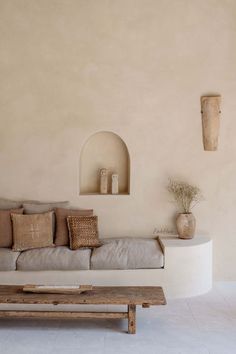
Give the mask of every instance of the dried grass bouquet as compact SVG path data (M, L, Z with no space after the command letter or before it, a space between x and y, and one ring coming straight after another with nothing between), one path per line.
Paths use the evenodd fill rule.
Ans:
M179 206L181 208L181 212L184 213L190 213L192 208L199 202L203 199L201 192L201 190L197 187L184 182L182 182L170 179L168 184L167 189L173 196L175 201Z

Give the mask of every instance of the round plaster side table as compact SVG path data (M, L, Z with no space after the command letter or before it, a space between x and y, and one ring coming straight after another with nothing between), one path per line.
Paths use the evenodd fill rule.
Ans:
M163 250L165 257L163 286L169 298L186 297L201 295L209 291L212 287L212 241L210 237L198 235L189 240L183 240L174 235L170 236L159 235L159 240Z

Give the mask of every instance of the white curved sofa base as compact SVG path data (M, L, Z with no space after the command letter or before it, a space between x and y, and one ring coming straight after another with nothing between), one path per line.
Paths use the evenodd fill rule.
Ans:
M198 236L191 240L181 240L172 236L170 237L160 237L160 242L163 248L165 263L164 268L156 269L115 270L92 270L70 271L16 271L0 272L0 284L46 284L64 285L83 284L121 286L135 285L158 286L162 286L165 292L167 298L180 298L196 296L208 292L212 286L212 242L210 238Z

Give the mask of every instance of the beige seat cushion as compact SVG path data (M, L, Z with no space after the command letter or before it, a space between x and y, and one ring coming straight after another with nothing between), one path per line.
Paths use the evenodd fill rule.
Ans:
M8 248L12 247L13 240L12 229L11 213L22 214L23 214L23 208L19 209L1 210L0 211L0 247L4 247Z
M87 249L72 251L68 247L62 246L61 247L37 249L25 251L21 253L17 261L17 270L27 271L60 270L88 270L90 267L90 260L91 250Z
M156 239L140 238L123 238L121 239L110 239L102 240L103 245L98 248L93 250L91 261L91 269L135 269L158 268L162 268L164 265L164 258L163 253L158 241Z
M15 251L21 251L29 249L45 247L54 246L53 241L52 222L52 218L53 212L50 212L42 214L25 215L11 214L13 226L13 245L12 249Z
M70 216L92 216L93 214L93 210L91 209L73 209L57 208L55 209L56 223L56 231L55 240L54 242L56 246L61 246L70 244L69 243L69 233L67 223L67 217Z
M17 259L20 254L20 252L15 252L8 248L0 248L0 271L12 271L16 270L16 263Z

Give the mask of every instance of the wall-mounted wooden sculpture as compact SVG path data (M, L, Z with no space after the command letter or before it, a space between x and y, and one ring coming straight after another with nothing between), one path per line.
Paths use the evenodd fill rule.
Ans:
M203 134L203 140L204 150L209 151L213 151L217 150L218 144L218 140L220 124L220 110L221 96L217 95L219 96L202 96L201 99L202 126Z

